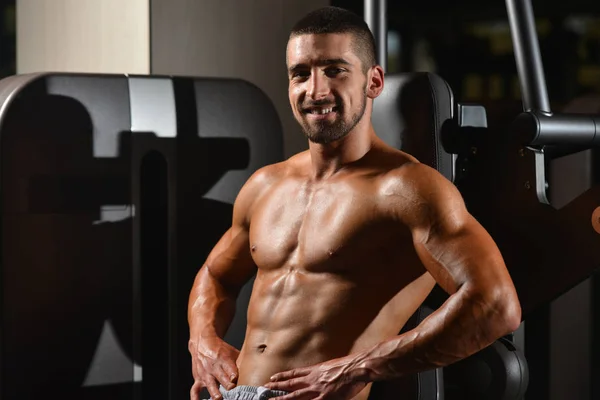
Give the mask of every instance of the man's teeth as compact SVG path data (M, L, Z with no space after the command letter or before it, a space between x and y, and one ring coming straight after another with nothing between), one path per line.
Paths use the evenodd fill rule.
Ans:
M320 109L322 110L314 109L312 112L315 114L325 114L329 113L333 111L333 108L329 108L325 109Z

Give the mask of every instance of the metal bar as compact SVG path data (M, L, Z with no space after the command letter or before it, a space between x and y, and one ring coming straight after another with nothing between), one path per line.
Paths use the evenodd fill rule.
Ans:
M375 38L375 42L377 50L377 63L382 67L384 71L387 71L387 0L364 0L364 11L365 20Z
M600 116L581 114L564 114L560 113L551 115L538 111L533 111L520 114L515 120L512 125L512 132L519 136L524 144L533 146L554 145L579 146L589 146L587 148L600 147Z
M531 0L506 0L507 10L515 56L520 83L523 102L524 111L539 111L551 113L542 61L540 53L539 45L531 2Z

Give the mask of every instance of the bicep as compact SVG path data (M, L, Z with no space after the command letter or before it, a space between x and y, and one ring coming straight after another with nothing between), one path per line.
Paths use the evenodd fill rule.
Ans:
M416 251L423 264L441 287L451 295L465 285L475 290L488 293L508 279L508 275L500 252L491 237L476 220L465 211L461 223L438 220L432 229L415 230L413 238Z
M215 246L208 256L203 268L211 277L219 282L223 286L235 290L239 290L256 272L256 266L251 255L249 241L249 232L243 227L235 225L228 229Z
M456 187L436 172L427 170L418 182L415 191L420 199L415 203L419 205L410 222L415 249L425 267L444 290L451 294L463 286L482 293L491 293L497 288L504 288L504 284L513 285L500 252L491 236L467 210L461 195Z
M217 281L222 286L227 289L236 292L256 273L257 269L252 257L250 247L250 221L253 208L267 188L271 179L271 168L265 167L257 171L244 185L239 192L233 207L232 224L213 248L199 274L199 279L207 277Z

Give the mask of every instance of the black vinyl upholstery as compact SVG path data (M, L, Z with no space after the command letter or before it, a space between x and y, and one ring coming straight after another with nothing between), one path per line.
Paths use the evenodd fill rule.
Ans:
M283 136L279 118L269 98L256 87L242 80L147 76L68 74L48 74L17 75L0 81L0 167L2 284L0 368L0 397L8 399L60 398L64 400L156 398L167 399L186 398L193 383L188 349L187 298L194 277L211 248L230 225L233 202L244 182L260 167L283 160ZM225 339L239 347L244 336L245 310L252 283L247 284L240 297L241 306ZM139 366L143 372L143 381L136 371Z
M416 157L419 161L436 169L450 181L454 181L454 174L453 155L445 150L443 144L443 132L451 127L454 116L455 105L452 91L446 81L433 73L410 73L386 76L384 90L374 103L372 119L376 134L389 145L402 150Z

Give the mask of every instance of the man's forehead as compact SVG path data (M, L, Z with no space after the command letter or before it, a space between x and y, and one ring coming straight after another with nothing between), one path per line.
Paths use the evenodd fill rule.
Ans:
M342 59L346 60L351 63L359 61L352 51L351 43L352 39L351 34L302 34L291 38L288 43L287 50L287 59L288 65L303 63L304 64L313 64L323 60Z

